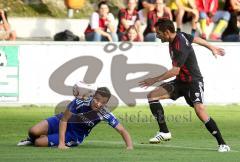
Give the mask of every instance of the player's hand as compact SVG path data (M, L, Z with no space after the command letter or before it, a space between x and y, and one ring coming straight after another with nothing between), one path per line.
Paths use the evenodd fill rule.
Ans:
M63 145L59 144L58 147L58 149L65 150L65 149L69 149L70 147L65 146L67 145Z
M143 88L145 88L143 87L147 88L157 82L157 79L155 78L150 78L146 79L142 81L139 82L139 86Z
M217 55L222 56L226 55L225 54L225 50L223 48L215 47L216 46L212 47L212 52L214 57L217 58Z

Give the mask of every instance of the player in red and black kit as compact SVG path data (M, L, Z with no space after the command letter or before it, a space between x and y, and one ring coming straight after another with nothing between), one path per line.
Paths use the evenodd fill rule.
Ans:
M165 80L176 76L175 80L165 83L161 85L149 93L147 97L148 97L150 108L152 113L155 117L158 123L160 130L154 138L150 139L150 143L158 143L164 140L171 140L171 134L168 129L164 117L164 111L162 106L159 101L161 99L165 99L169 98L175 100L178 98L183 96L189 105L194 108L195 112L199 119L203 122L210 133L215 137L219 145L218 152L225 152L230 151L230 147L225 143L219 130L215 122L207 113L203 104L203 90L204 92L203 78L199 69L197 61L194 50L191 44L196 43L207 48L212 51L212 52L215 57L218 55L223 56L224 54L224 50L220 48L214 46L202 39L197 37L194 38L190 35L182 32L176 33L173 22L168 19L160 19L155 26L158 38L160 38L162 42L169 42L169 49L173 67L162 75L144 80L140 82L140 86L144 87L148 87L152 85L157 82L161 82Z

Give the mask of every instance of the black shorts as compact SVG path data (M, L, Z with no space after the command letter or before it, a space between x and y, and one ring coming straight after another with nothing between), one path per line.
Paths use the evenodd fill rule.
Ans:
M161 85L165 90L167 90L169 94L171 99L174 100L178 99L178 98L183 96L185 99L188 105L189 105L192 107L193 107L195 103L203 103L204 84L203 81L194 81L190 83L184 83L175 80L168 82L167 82Z

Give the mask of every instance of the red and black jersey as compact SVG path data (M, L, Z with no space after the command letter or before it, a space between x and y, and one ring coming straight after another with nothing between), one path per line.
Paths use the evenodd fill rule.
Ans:
M172 61L172 65L178 67L180 67L180 71L179 75L176 76L176 79L181 82L189 83L193 81L196 81L203 80L197 61L195 53L193 48L192 45L191 45L194 38L190 35L182 32L178 32L173 42L171 43L169 43L169 50Z
M156 8L155 10L148 12L147 21L147 26L144 32L144 36L148 34L148 33L152 33L155 32L154 27L155 29L154 25L156 24L159 19L164 18L170 19L170 15L166 12L163 13L163 16L159 17L158 17Z
M138 19L139 21L139 16L137 10L135 9L132 14L129 14L127 10L128 9L121 9L118 14L118 19L119 21L118 28L117 32L119 33L120 32L125 32L126 30L123 24L121 23L122 19L125 19L131 22L132 20L132 24L128 24L130 25L134 25L134 24Z
M155 4L156 2L156 0L138 0L138 10L140 10L144 8L142 4L144 1L145 1L151 4Z
M104 31L106 32L107 30L107 26L105 25L107 20L102 18L99 18L99 28L100 28ZM93 30L90 24L89 24L86 29L84 33L86 34L89 33L94 32L94 28Z
M128 37L126 33L122 38L121 41L130 41L129 37ZM138 36L132 41L135 42L141 42L141 40L139 36Z

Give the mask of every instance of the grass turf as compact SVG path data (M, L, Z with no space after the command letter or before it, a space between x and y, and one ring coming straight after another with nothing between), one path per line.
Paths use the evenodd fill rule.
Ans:
M208 109L209 114L215 119L225 139L233 151L226 153L219 153L216 151L217 147L215 139L209 134L205 127L197 118L192 109L182 106L166 106L165 111L168 126L174 138L170 141L152 145L148 143L148 139L156 133L157 129L157 125L151 115L147 106L141 106L134 108L126 108L122 107L117 109L113 112L130 133L134 142L135 146L134 150L128 151L124 149L124 144L120 137L115 130L103 122L97 126L80 146L67 150L59 150L55 148L20 147L15 146L18 141L26 137L28 128L40 121L54 114L54 108L46 107L40 107L0 108L0 162L16 161L21 162L34 161L45 162L50 161L52 162L73 161L110 162L151 162L158 161L205 162L221 161L224 162L238 162L240 158L240 148L239 135L240 129L239 125L240 121L240 106L231 106L210 106Z

